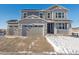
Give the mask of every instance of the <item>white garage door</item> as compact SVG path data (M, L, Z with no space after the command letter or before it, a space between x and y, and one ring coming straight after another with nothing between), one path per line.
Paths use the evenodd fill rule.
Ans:
M23 25L23 29L22 34L24 36L39 36L43 35L43 25Z

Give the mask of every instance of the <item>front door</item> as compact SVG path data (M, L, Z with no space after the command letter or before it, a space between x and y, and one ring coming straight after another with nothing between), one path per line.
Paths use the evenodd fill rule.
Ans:
M47 33L50 34L54 34L54 23L47 23Z

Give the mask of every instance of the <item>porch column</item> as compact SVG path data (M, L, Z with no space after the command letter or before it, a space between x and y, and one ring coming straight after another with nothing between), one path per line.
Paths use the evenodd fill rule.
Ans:
M58 34L57 33L56 22L55 24L54 22L54 34Z
M71 35L72 35L72 31L71 24L69 22L67 25L68 30L68 34Z

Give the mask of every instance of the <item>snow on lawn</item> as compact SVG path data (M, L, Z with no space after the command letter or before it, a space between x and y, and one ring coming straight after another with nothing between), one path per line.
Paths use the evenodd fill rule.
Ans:
M46 37L48 41L54 48L57 53L62 54L79 54L79 38L66 36L59 36L47 35Z

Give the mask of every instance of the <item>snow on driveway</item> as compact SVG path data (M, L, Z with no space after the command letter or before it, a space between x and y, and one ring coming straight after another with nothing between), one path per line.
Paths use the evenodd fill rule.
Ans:
M79 38L66 36L56 36L50 35L46 35L46 37L48 41L54 48L57 53L64 54L79 54Z

